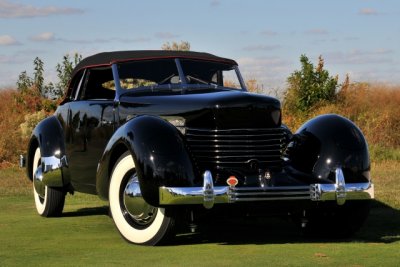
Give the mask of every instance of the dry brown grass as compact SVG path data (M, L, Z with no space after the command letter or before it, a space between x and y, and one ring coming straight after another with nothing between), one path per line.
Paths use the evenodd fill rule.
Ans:
M27 177L24 169L19 168L15 166L10 167L6 167L0 168L0 197L10 196L29 195L32 193L32 184Z
M380 162L373 162L371 168L371 177L375 185L375 197L380 201L387 204L396 209L400 209L400 196L398 192L400 192L399 175L400 161L382 161Z
M299 126L307 120L318 115L329 113L336 113L348 118L354 122L361 129L370 145L385 148L391 148L400 149L400 86L394 86L362 84L354 84L349 86L346 90L342 90L338 95L337 103L333 104L322 105L314 109L308 116L302 117L297 117L290 114L284 114L285 123L293 130L297 129Z
M24 146L23 141L20 136L19 125L23 122L26 111L19 106L16 100L16 92L12 90L1 90L0 93L0 158L0 166L9 165L10 163L17 162L18 157L17 155L22 152Z

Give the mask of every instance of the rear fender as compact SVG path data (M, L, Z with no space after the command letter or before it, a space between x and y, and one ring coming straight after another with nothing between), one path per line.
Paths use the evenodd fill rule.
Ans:
M323 183L330 183L335 182L335 169L342 168L346 183L361 183L370 181L369 175L370 163L367 143L361 131L354 123L347 119L338 115L332 114L328 114L311 119L299 128L293 137L288 150L288 155L291 165L296 169L304 173L311 175L316 179Z

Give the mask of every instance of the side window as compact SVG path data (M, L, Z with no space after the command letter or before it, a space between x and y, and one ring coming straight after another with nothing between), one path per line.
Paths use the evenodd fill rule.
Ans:
M88 69L86 73L82 82L83 84L82 89L77 98L81 100L96 99L107 100L113 100L115 97L115 89L111 87L107 86L107 84L112 82L113 78L112 71L110 67L102 67L100 68L96 68Z
M82 87L83 80L84 78L85 70L81 70L74 76L69 85L68 94L67 98L70 100L74 100L77 99L77 96L81 87Z

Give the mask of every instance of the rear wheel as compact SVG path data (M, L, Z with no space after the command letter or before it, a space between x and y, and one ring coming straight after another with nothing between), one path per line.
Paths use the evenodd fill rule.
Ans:
M294 218L302 227L303 230L306 235L318 237L341 238L349 237L359 230L368 216L370 208L370 200L359 200L357 201L348 201L343 205L339 206L335 203L320 203L317 208L306 210L302 215L298 215Z
M55 188L44 186L44 194L39 194L36 189L33 182L33 191L35 204L38 214L44 217L48 217L61 216L64 205L65 199L65 191L61 188ZM32 171L33 171L32 176L33 178L38 167L41 163L41 154L39 146L35 152L33 160Z
M175 225L175 216L170 210L163 208L153 207L144 200L141 194L139 183L133 159L128 151L120 157L115 166L112 173L109 192L110 211L116 226L122 236L128 241L132 243L144 245L156 245L161 243L167 241L174 231Z

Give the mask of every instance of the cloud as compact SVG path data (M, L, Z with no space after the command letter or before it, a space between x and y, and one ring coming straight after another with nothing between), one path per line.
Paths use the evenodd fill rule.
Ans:
M5 54L0 54L0 64L19 64L23 63L32 62L33 61L32 54L31 52L29 55L23 51L19 51L13 54L3 55Z
M327 61L333 64L352 64L357 65L368 64L389 63L393 63L393 57L391 56L394 52L394 50L382 48L372 50L361 50L357 49L347 52L331 52L324 55Z
M56 40L54 33L50 32L44 32L37 35L30 37L29 39L33 41L40 42L51 42Z
M311 29L306 31L305 33L307 34L316 35L325 35L329 33L327 30L319 28L314 28L316 29Z
M216 7L220 5L222 3L218 0L213 0L210 2L210 6L212 7Z
M361 15L378 15L378 13L375 9L369 8L361 8L363 9L359 10L358 14Z
M0 18L22 18L43 17L53 15L59 15L80 14L84 12L82 9L63 7L48 6L44 7L36 7L31 5L16 3L11 2L7 0L0 0Z
M155 37L161 39L171 39L179 37L179 35L168 32L159 32L155 34Z
M351 36L347 36L349 37L345 37L344 40L347 41L357 41L361 39L359 37Z
M268 51L275 50L281 47L280 45L265 45L259 44L261 45L250 45L243 48L243 50L248 51Z
M281 88L285 84L286 78L292 70L290 62L278 57L244 57L237 60L240 67L241 72L245 79L256 79L259 84L262 84L265 89L270 88Z
M12 62L12 58L9 56L4 55L0 55L0 63L7 63L7 64Z
M9 69L2 68L1 70L0 68L0 90L3 89L15 89L15 84L18 78L19 73L15 71L13 71ZM1 57L0 55L0 59L1 61Z
M276 36L278 33L274 31L269 30L265 30L261 32L262 35L271 36Z
M386 68L376 68L372 67L367 69L362 70L352 69L348 69L346 73L349 73L350 78L351 82L361 82L380 83L390 85L398 85L399 77L400 70L395 68L390 67Z
M142 38L138 37L140 38L128 39L121 39L121 41L126 42L142 43L148 42L151 41L151 38L143 37Z
M116 37L89 39L71 39L58 37L52 32L44 32L30 37L29 39L32 41L39 42L56 42L54 41L69 43L85 44L102 43L120 42L127 43L141 43L148 42L152 39L150 38L143 37L135 38L124 38Z
M0 45L12 46L13 45L18 45L20 44L16 39L9 35L0 35Z

